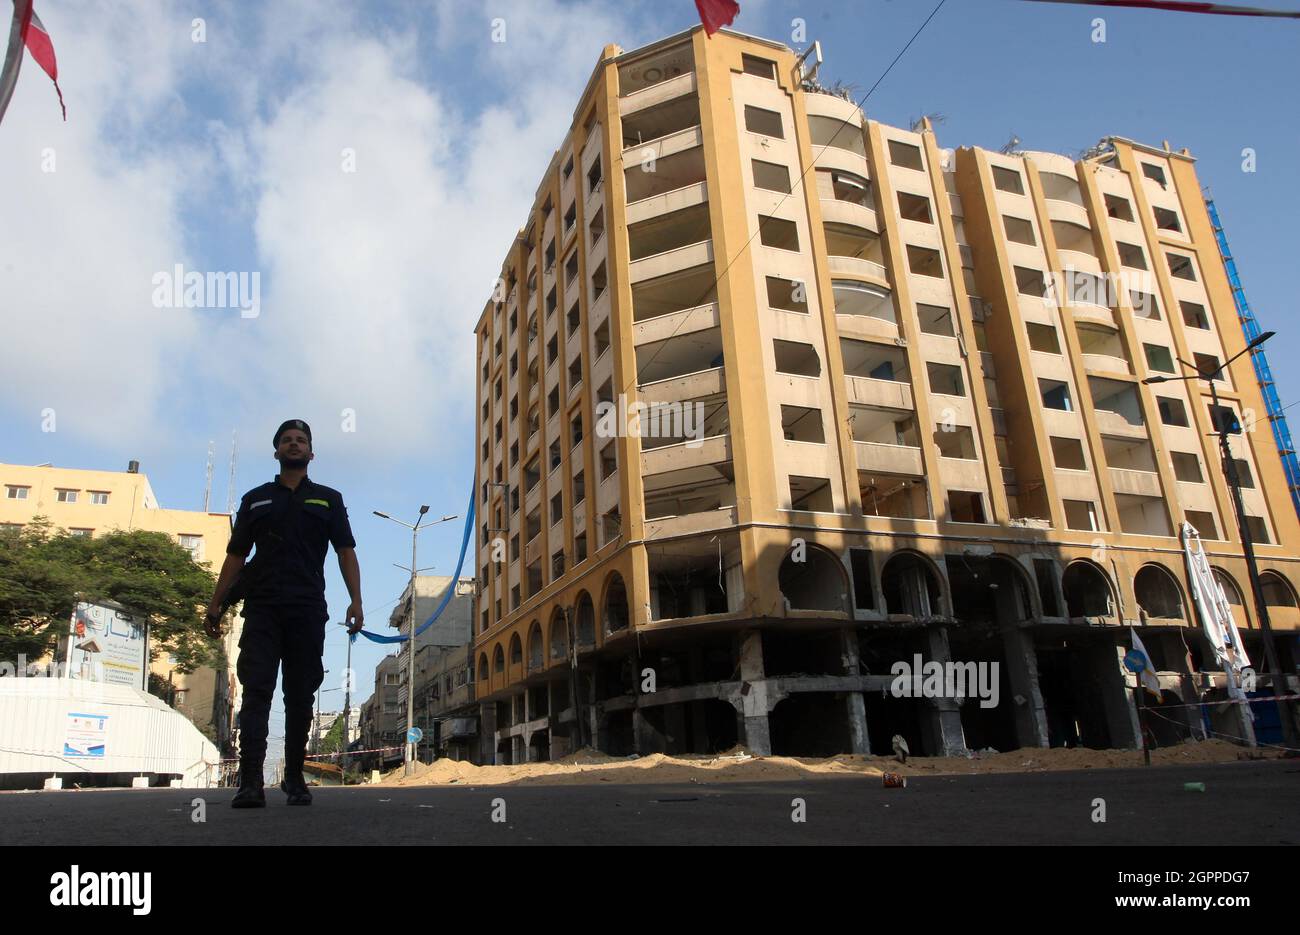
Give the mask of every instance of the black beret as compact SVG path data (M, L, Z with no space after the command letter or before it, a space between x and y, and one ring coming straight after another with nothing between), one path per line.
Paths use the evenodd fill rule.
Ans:
M289 419L280 425L275 434L273 442L273 447L278 448L280 438L286 430L295 429L301 430L307 437L310 445L312 441L312 436L310 428L304 421L296 419Z

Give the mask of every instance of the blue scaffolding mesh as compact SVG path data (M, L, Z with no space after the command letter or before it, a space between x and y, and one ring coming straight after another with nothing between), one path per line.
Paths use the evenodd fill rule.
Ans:
M1250 352L1276 443L1281 457L1294 506L1300 515L1300 466L1281 403L1264 349L1260 347ZM1238 317L1248 342L1258 338L1262 331L1248 303L1213 200L1206 198L1206 205L1218 246L1230 284Z

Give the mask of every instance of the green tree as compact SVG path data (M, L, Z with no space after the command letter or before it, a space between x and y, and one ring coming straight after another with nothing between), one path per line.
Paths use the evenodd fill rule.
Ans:
M203 665L221 665L224 661L221 645L204 634L202 612L216 584L212 572L194 562L190 553L163 533L145 531L113 532L97 537L73 536L64 531L53 531L47 520L41 517L19 530L0 531L0 658L12 659L21 652L32 662L54 649L78 600L93 601L112 600L149 619L151 658L167 653L175 657L178 671L188 673Z
M331 728L321 742L321 753L330 754L343 752L344 718L340 714L333 723Z

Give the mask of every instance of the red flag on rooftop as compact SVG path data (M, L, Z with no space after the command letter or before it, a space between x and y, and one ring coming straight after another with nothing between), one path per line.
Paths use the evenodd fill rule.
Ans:
M695 0L696 7L707 35L711 36L724 26L731 25L739 12L739 4L733 0Z
M23 39L27 49L37 63L53 81L63 114L63 118L66 122L66 110L57 79L57 63L52 43L48 32L33 8L30 14L30 20L25 29Z

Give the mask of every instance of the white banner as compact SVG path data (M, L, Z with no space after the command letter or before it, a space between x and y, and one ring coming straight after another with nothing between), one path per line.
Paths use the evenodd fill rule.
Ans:
M1197 530L1188 523L1182 523L1181 531L1193 599L1205 634L1214 649L1216 659L1227 675L1229 696L1240 701L1247 700L1242 687L1242 672L1250 667L1250 662L1242 644L1223 588L1215 577L1206 557ZM1248 704L1245 710L1252 711Z

